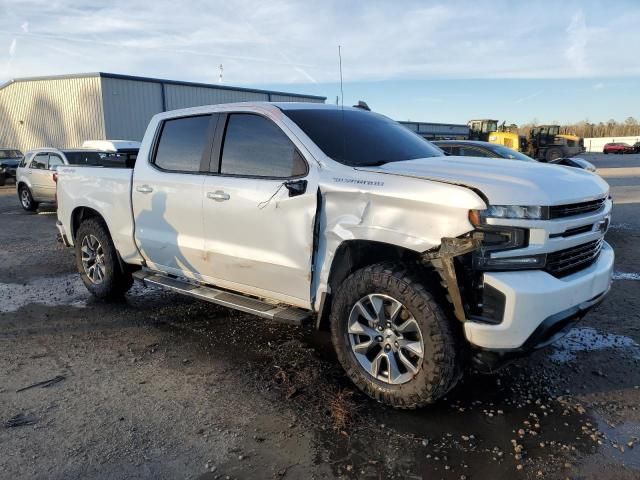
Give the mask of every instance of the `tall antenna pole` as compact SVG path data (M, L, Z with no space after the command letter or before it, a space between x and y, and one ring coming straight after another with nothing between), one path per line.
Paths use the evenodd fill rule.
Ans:
M338 45L339 61L340 81L341 101L341 105L343 109L344 106L344 100L343 85L342 64L341 51L341 47L342 46Z
M220 70L219 77L219 84L222 84L223 82L223 64L220 64L219 67L219 72Z

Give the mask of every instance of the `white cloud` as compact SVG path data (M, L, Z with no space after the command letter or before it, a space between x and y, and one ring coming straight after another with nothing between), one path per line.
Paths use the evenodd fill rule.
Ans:
M588 33L584 14L582 10L578 10L572 17L569 25L566 30L568 38L568 45L565 51L565 57L572 66L577 74L582 75L588 73L587 59Z
M510 2L508 8L486 8L486 4L473 1L426 3L416 0L401 2L344 2L339 0L294 2L256 0L178 3L173 0L113 0L102 5L86 0L4 0L5 15L0 16L0 34L20 40L20 54L11 70L16 76L93 71L107 71L203 81L217 81L219 64L224 63L226 84L338 82L337 44L343 45L344 82L394 79L465 78L577 78L610 75L611 53L627 51L640 45L640 4L632 1L625 6L611 10L608 6L586 1L578 12L573 5L550 0L535 2ZM640 57L628 55L618 68L615 75L640 75ZM48 48L47 56L42 55L42 48Z

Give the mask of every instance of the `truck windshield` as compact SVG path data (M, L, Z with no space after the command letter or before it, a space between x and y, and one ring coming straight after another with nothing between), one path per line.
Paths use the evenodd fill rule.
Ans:
M444 156L443 152L424 139L398 123L378 114L362 110L348 109L284 109L284 113L303 130L306 135L329 157L338 162L351 166L370 166L413 159Z

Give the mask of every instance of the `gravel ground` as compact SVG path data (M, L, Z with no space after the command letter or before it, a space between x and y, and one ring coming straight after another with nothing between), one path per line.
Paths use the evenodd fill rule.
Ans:
M136 286L121 303L103 303L90 298L74 271L72 254L55 243L55 216L49 207L29 215L20 209L12 186L0 188L0 412L0 478L203 478L439 478L450 479L521 478L640 479L640 248L640 155L612 156L585 154L612 186L615 207L608 239L617 253L616 278L610 296L562 341L491 376L469 372L461 385L439 404L414 412L398 412L375 403L355 391L335 362L326 333L279 325L165 292ZM48 379L51 383L23 389Z

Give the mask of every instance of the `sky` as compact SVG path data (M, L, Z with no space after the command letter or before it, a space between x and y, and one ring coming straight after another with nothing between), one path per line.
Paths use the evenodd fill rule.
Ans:
M622 120L632 115L640 120L640 0L580 1L515 0L505 1L375 1L303 1L249 0L235 1L119 0L98 2L83 0L0 0L0 83L18 77L101 71L191 81L219 83L222 64L222 83L326 96L332 104L341 93L338 45L341 45L344 105L364 100L375 110L399 120L463 123L472 118L494 118L516 123Z

